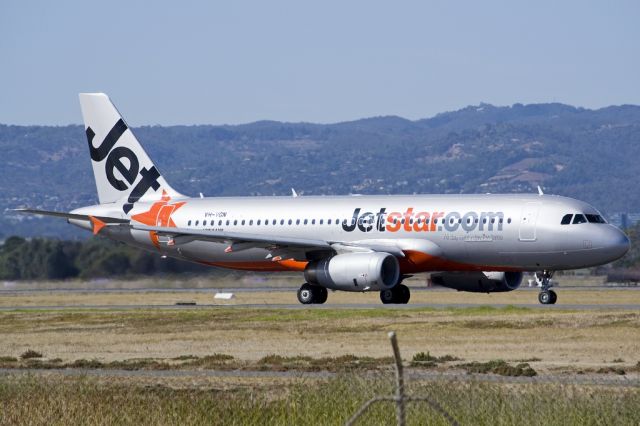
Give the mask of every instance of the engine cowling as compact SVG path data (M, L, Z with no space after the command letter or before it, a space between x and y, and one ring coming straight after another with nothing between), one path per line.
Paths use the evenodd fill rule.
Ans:
M381 290L391 288L398 283L400 274L399 263L395 256L388 253L376 252L350 253L340 254L328 259L324 259L310 262L305 269L304 275L307 282L335 290L352 291Z
M494 292L503 292L515 290L519 287L523 279L523 272L443 272L430 275L432 283L461 291L474 292L483 292L487 293Z

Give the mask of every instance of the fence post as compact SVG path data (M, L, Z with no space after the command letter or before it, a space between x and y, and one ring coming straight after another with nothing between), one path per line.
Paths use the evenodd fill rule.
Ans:
M396 417L398 426L405 426L405 410L404 387L404 379L402 361L397 340L396 334L393 330L388 333L392 345L395 362L396 370Z

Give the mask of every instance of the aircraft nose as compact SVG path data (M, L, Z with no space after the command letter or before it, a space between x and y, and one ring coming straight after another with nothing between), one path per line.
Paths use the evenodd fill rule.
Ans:
M628 251L630 247L630 241L626 234L617 228L612 227L607 234L606 241L604 245L611 256L617 259L625 255Z

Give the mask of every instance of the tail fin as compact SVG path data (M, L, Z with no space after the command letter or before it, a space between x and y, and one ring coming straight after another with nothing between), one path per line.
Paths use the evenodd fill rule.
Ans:
M100 203L113 203L119 201L123 203L123 212L128 213L137 201L158 200L164 195L173 198L179 198L184 197L171 188L156 168L136 138L106 94L100 93L81 93L79 96L99 199Z

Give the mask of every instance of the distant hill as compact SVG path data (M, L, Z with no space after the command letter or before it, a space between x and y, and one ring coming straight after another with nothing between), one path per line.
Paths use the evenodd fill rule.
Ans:
M548 193L572 196L593 204L607 215L619 212L640 212L640 191L635 189L640 180L640 107L627 105L591 110L560 104L515 105L504 108L483 104L413 122L399 117L378 117L327 125L265 121L235 126L199 126L141 127L134 130L158 167L175 188L186 194L227 195L288 195L292 186L301 194L350 194L533 192L538 184ZM3 210L19 206L64 210L97 202L83 126L48 127L0 125L0 206ZM0 239L12 234L71 237L83 234L60 221L3 215L0 219Z

